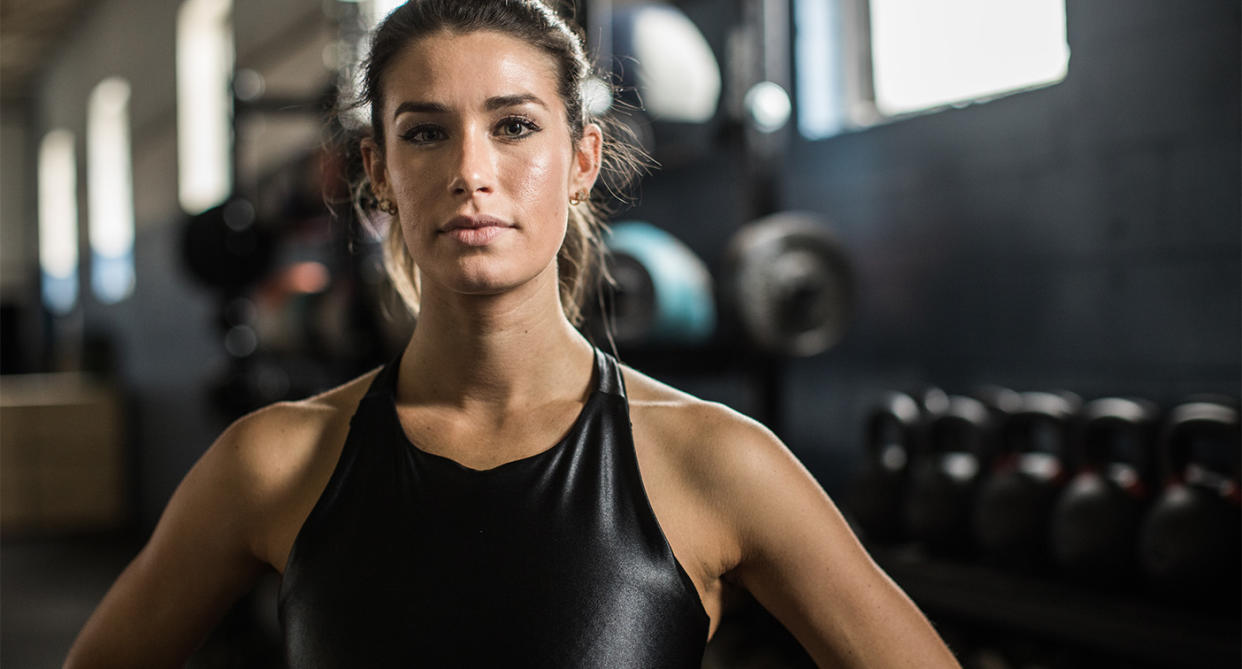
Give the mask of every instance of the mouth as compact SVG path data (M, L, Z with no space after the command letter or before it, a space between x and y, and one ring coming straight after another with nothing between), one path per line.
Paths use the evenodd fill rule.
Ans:
M507 231L515 228L513 224L491 216L483 215L462 215L454 218L440 228L439 232L467 246L485 246Z
M484 215L462 215L454 218L440 228L440 232L445 233L449 233L460 230L478 230L486 228L513 228L513 224L492 216Z

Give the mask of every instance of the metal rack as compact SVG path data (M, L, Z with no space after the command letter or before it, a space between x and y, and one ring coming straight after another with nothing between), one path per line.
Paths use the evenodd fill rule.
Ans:
M872 548L873 557L932 618L945 617L1009 631L1153 667L1242 667L1242 622L1237 611L1210 611L1152 601L1141 592L1097 590L1035 574L1021 574L984 565L929 558L914 548Z

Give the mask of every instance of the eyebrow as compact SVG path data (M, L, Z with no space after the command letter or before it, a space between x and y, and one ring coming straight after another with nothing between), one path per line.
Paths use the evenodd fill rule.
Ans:
M520 94L516 95L500 96L489 98L486 104L486 109L493 111L507 107L518 106L525 104L536 104L546 109L547 105L535 95L531 94Z
M495 96L488 99L485 104L485 108L490 111L527 104L535 104L547 109L547 105L539 98L532 94L517 94L513 95ZM442 114L450 112L449 108L441 103L422 101L405 101L400 103L394 112L394 118L405 112Z

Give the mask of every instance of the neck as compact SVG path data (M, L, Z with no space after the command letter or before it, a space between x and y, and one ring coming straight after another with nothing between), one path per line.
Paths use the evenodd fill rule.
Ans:
M564 315L555 291L549 300L545 290L523 295L522 291L492 296L449 294L433 290L424 293L418 323L402 358L397 396L402 400L460 406L483 404L503 408L579 396L590 379L592 346L575 330Z

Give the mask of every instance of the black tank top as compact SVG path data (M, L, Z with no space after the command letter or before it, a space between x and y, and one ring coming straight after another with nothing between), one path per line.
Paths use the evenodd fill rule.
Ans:
M639 472L622 378L615 360L596 349L593 390L567 436L547 451L486 470L474 470L411 445L398 420L394 400L398 362L385 366L358 406L334 473L295 539L281 584L279 608L289 666L295 669L327 667L700 667L708 630L708 617L689 576L675 558L650 505Z

